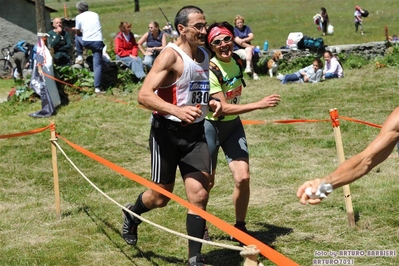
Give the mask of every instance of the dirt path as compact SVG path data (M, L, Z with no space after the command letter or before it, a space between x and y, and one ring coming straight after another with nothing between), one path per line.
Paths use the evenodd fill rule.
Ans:
M8 101L7 100L8 93L2 92L0 92L0 103Z

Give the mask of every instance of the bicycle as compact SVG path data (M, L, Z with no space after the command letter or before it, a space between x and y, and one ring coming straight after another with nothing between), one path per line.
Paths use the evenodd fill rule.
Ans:
M11 45L8 46L1 49L1 52L4 58L0 59L0 78L3 79L10 79L12 76L13 72L13 68L12 64L10 60L12 55L12 53L10 49L13 46Z

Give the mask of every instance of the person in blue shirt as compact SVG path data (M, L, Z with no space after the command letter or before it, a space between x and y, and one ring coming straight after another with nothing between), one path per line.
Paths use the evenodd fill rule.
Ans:
M244 24L245 20L243 16L237 15L234 21L235 28L234 29L234 52L240 56L240 58L246 62L246 67L244 72L248 74L252 75L254 80L259 80L259 76L255 72L253 66L253 54L255 47L251 43L254 38L251 28L247 25Z
M154 21L149 23L148 30L137 42L139 50L141 51L144 56L143 64L148 71L152 68L154 60L160 52L167 44L166 36L165 32L160 30L158 22ZM142 47L145 42L146 44L146 48Z

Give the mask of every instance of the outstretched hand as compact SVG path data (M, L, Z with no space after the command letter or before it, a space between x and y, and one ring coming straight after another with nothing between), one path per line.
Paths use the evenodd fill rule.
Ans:
M313 180L307 181L298 188L296 195L300 200L300 203L304 205L308 204L306 203L313 204L317 204L321 202L322 200L322 198L310 198L310 196L306 193L306 189L309 188L311 188L311 193L314 194L315 194L319 187L322 182L322 180L318 178L317 178Z
M260 104L260 108L258 109L262 109L272 107L276 107L279 103L281 100L280 95L276 94L272 94L272 95L267 96L263 98L263 99L258 102Z

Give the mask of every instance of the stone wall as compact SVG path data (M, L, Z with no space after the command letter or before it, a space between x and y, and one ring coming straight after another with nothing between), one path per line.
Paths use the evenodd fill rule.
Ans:
M36 16L35 1L31 0L0 0L0 48L13 44L20 40L25 40L36 45L37 41L37 33ZM46 32L52 28L51 25L50 13L57 11L46 6L45 10Z
M365 57L368 59L372 59L379 56L385 56L387 48L385 42L369 42L371 43L356 44L342 45L338 45L326 46L324 50L330 51L334 54L344 53L354 55L360 55ZM260 57L266 57L270 58L276 50L280 50L284 54L284 59L289 61L294 59L298 57L311 56L322 56L322 54L317 54L317 52L312 52L307 49L303 50L299 49L273 49L275 50L270 50L266 52L262 51L261 50Z

